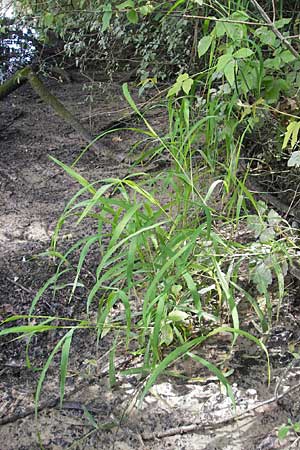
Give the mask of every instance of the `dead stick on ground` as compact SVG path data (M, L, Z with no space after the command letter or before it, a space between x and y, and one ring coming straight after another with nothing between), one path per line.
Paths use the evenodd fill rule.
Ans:
M186 425L181 426L160 432L148 434L143 434L142 437L143 440L150 440L159 439L167 437L174 436L180 434L184 434L202 431L212 429L221 428L228 425L240 420L246 417L251 413L256 410L262 408L261 414L265 412L264 407L269 404L276 403L285 396L290 393L294 391L300 387L300 383L291 387L284 392L256 405L239 414L217 422L209 422L205 423L204 421Z
M28 408L21 412L0 418L0 426L6 424L13 423L19 420L35 414L35 406ZM38 410L40 412L46 409L54 408L59 404L60 400L60 396L56 396L56 397L50 400L40 403ZM75 388L69 392L65 394L65 398L68 398L80 392L84 389L91 385L95 382L96 383L95 379L92 379L87 382ZM133 357L131 357L122 359L116 364L116 368L119 368L123 366L128 364ZM108 375L109 371L109 368L105 368L97 377L97 381Z
M21 289L28 293L32 295L34 294L34 291L30 289L27 288L21 284L8 277L7 276L7 280Z

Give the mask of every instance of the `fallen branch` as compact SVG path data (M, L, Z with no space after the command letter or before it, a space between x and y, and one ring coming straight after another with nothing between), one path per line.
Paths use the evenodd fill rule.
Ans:
M0 418L0 426L6 424L13 423L19 420L35 414L36 408L33 406L28 408L21 412L16 413L6 417ZM38 413L46 409L50 409L54 408L58 406L60 402L60 396L56 396L56 397L50 400L40 403L38 407ZM65 394L65 398L69 398L74 395L82 392L82 390L91 385L95 382L95 379L91 379L84 383L76 387L69 392ZM133 357L129 357L128 359L124 358L120 358L120 360L116 362L116 368L120 368L127 365ZM97 378L98 381L109 374L109 366L105 366ZM72 406L70 402L65 401L63 404L62 409L64 409L64 405L66 405L66 409L75 409L74 407L75 401ZM91 411L91 407L89 404L87 409ZM77 405L80 403L78 401Z
M194 423L181 426L163 431L146 434L142 434L142 440L151 440L164 438L180 434L184 434L202 431L212 429L221 428L242 419L246 418L251 413L256 410L260 409L262 410L257 413L262 414L265 412L265 407L273 403L278 403L278 399L279 400L296 390L300 387L300 383L292 386L280 395L276 395L269 399L260 403L249 408L245 411L239 414L225 419L220 421L214 422L209 421L205 423L204 421Z
M0 419L0 426L11 423L13 423L19 420L35 414L35 407L29 407L23 411L18 413L13 414L9 416L6 416ZM41 403L38 409L39 412L46 409L56 407L59 403L60 399L61 398L57 397L55 398Z

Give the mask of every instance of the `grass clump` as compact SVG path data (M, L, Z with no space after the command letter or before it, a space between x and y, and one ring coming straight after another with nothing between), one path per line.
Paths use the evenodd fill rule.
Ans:
M287 263L293 252L294 244L284 236L284 224L278 214L257 203L242 183L235 186L239 189L234 216L226 215L218 204L230 194L226 182L228 171L223 178L214 179L205 191L198 175L200 168L195 156L193 136L203 121L194 127L183 126L181 108L176 127L172 126L166 136L160 137L138 110L125 85L124 91L129 103L145 122L146 129L142 131L158 143L153 154L168 154L172 162L170 169L153 176L136 174L121 179L111 178L90 183L72 167L52 158L55 162L80 184L81 188L68 203L58 222L48 255L59 259L56 272L39 291L33 300L28 316L29 324L5 328L0 334L18 334L32 336L38 333L64 329L64 334L55 345L40 374L36 396L36 409L49 366L57 353L61 352L60 375L60 397L63 402L70 351L75 333L83 329L93 330L97 344L107 336L111 336L109 379L114 384L116 375L115 358L123 351L139 357L137 365L123 372L145 377L141 400L159 376L180 358L187 357L204 366L217 376L234 403L233 394L221 364L217 365L198 352L202 344L209 338L221 332L231 333L231 349L239 336L249 339L262 349L268 361L268 352L261 337L269 331L272 324L274 306L268 289L275 279L278 288L277 317L284 294L284 279ZM93 281L85 298L85 318L73 319L34 316L38 302L47 289L57 290L65 276L72 277L72 282L65 285L68 301L75 301L74 296L85 284L83 270L90 254L94 257ZM93 231L76 242L63 254L59 248L59 237L66 223L71 222L81 227L84 221L94 224ZM256 335L244 330L240 309L246 301L255 318ZM254 231L257 242L250 239L240 243L235 237L238 228ZM245 214L247 200L257 212L250 216ZM251 283L264 298L263 302L249 290ZM11 317L6 325L18 321L21 317ZM235 174L230 175L231 180L236 180ZM164 190L164 195L153 194Z
M231 350L240 336L253 341L266 355L269 378L270 367L265 339L272 326L272 321L278 319L285 292L285 274L297 248L288 224L275 212L256 200L245 183L248 174L239 175L238 167L246 136L253 131L263 115L273 110L281 95L295 95L295 82L299 61L293 52L288 51L274 30L259 23L239 1L236 10L221 5L221 21L209 17L203 24L203 36L197 44L198 56L207 67L197 74L180 73L168 92L165 104L168 120L167 132L159 133L139 110L130 93L126 83L123 87L124 96L144 126L129 129L141 134L145 146L139 157L140 161L168 158L169 168L157 174L133 174L122 179L114 178L89 182L75 168L80 156L71 167L52 158L66 173L79 183L80 189L68 203L58 222L48 254L58 260L56 272L39 291L33 300L28 316L29 324L19 326L20 316L5 320L5 326L18 323L1 331L0 335L15 334L30 336L59 329L64 332L50 354L41 372L36 397L36 409L49 366L57 353L61 352L60 375L60 397L63 402L68 365L74 336L81 329L93 330L96 343L110 336L109 377L112 386L116 378L115 357L124 352L138 357L135 365L122 374L139 374L145 380L140 399L144 397L159 376L180 358L189 357L210 370L222 383L234 403L233 394L221 363L211 361L201 354L201 347L207 339L221 332L231 333ZM85 286L85 313L83 318L38 317L34 315L39 301L46 290L64 288L69 302L75 301L75 294ZM85 229L93 230L62 252L59 246L61 231L68 222L83 228L84 221L89 224ZM91 254L93 258L92 283L87 285L83 273ZM245 303L255 331L245 327ZM276 25L278 29L286 30L290 20L281 18ZM295 146L299 129L297 124L294 134L289 133L284 144L291 138ZM288 67L289 82L282 81L281 74ZM237 237L240 231L245 234L242 240ZM66 276L69 282L61 284Z

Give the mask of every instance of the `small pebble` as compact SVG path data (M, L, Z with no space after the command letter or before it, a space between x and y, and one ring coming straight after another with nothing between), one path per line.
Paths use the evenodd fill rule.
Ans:
M257 391L254 389L248 388L250 389L247 389L246 393L248 396L253 398L254 397L257 395Z

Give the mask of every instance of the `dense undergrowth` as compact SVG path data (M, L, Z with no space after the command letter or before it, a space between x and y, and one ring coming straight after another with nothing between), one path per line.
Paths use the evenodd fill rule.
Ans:
M16 333L24 336L64 329L65 333L53 349L41 372L36 397L37 406L47 371L55 355L61 351L60 378L60 393L63 400L73 334L83 328L93 329L97 343L108 334L113 335L109 358L109 378L113 386L116 375L115 360L123 351L140 356L139 364L122 373L139 374L144 380L142 399L160 374L180 358L187 356L211 370L226 387L228 395L235 401L222 364L217 366L195 351L211 336L224 331L232 334L232 348L240 336L254 341L266 355L266 370L270 370L265 342L274 322L278 320L285 293L285 277L298 251L297 233L280 214L256 199L246 185L247 171L239 171L239 162L245 147L245 138L253 133L265 117L275 113L281 118L276 151L280 156L281 146L295 149L289 164L298 166L297 144L299 128L298 112L299 60L296 47L289 48L294 42L290 35L297 25L297 17L285 17L284 9L278 10L272 26L266 25L263 14L259 21L247 2L215 3L214 18L210 18L212 5L205 9L204 1L193 2L198 12L197 51L193 57L201 69L191 73L187 71L188 64L183 64L175 82L169 89L163 102L167 119L167 132L161 135L138 109L126 84L122 87L126 99L140 121L140 128L129 128L142 136L134 151L139 152L137 160L145 162L162 158L169 160L169 166L162 172L151 174L132 174L123 179L87 180L76 171L76 164L70 167L57 160L51 159L79 183L80 189L68 203L57 224L48 255L57 259L57 273L43 286L33 300L28 316L7 318L1 336ZM88 256L96 247L98 256L93 285L85 299L87 312L84 318L64 318L35 316L36 307L46 289L59 289L66 273L73 276L72 287L65 286L68 301L74 301L74 295L83 284L82 271ZM85 220L94 220L98 232L86 236L63 253L60 249L60 235L66 222L75 222L79 228ZM102 29L109 29L110 20L120 20L120 12L127 9L127 19L132 23L143 14L139 8L147 6L129 1L117 6L118 17L107 7L102 17ZM179 1L166 11L155 6L160 21L176 12L188 23L189 2ZM248 330L243 312L245 301L251 313L256 333ZM63 21L43 15L45 30L50 27L63 27ZM277 103L284 96L290 100L292 111L281 111ZM141 33L137 35L146 57L150 52ZM139 24L142 30L151 19L144 9L146 19ZM155 82L146 77L144 84ZM176 50L179 60L182 54Z

